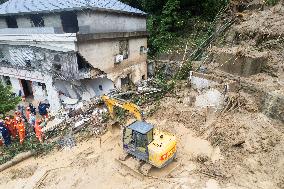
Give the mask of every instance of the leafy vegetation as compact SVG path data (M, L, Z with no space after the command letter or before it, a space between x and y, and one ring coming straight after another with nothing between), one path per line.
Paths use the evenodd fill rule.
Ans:
M11 86L9 85L5 86L1 81L0 84L0 115L1 113L4 117L6 113L16 108L16 107L21 100L21 98L19 97L15 97L12 91L11 90Z
M140 9L148 13L148 17L147 26L150 33L149 39L150 55L156 55L154 54L165 52L169 50L175 49L175 46L179 46L185 43L184 39L187 39L193 46L197 46L206 38L212 33L213 29L211 22L212 22L220 10L225 6L226 6L229 0L204 0L202 1L194 0L128 0L121 0L124 2L132 6Z
M42 144L41 144L35 136L31 136L31 137L25 139L25 142L22 144L21 145L17 139L13 140L11 145L8 147L6 147L0 148L0 165L10 160L18 154L29 151L34 151L39 155L45 153L47 153L52 150L55 145L54 143Z
M265 0L265 3L270 6L272 6L276 5L279 1L280 0Z

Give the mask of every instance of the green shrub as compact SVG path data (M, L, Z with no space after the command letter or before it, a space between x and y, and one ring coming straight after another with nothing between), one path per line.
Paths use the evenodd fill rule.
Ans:
M280 0L265 0L266 5L272 6L276 5L279 1Z

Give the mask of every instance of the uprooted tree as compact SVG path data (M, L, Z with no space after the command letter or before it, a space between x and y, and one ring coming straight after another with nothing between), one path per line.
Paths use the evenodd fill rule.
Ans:
M0 114L4 116L6 113L16 108L16 107L21 100L21 98L14 95L12 91L11 92L11 87L10 85L6 85L6 87L1 81L0 83Z

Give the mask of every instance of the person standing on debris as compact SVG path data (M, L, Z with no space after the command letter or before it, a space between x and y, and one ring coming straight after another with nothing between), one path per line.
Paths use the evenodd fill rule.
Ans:
M35 130L36 136L41 143L43 142L44 135L42 131L42 126L41 125L43 121L41 120L36 120L35 127L34 126Z
M15 128L17 128L17 120L20 119L21 119L21 113L19 111L15 111L14 116L13 123Z
M17 127L18 133L20 140L20 144L23 144L25 137L25 129L24 120L19 118L17 120Z
M5 119L5 124L8 129L9 130L12 137L15 138L16 138L17 131L14 125L14 123L12 119L11 118L7 116Z
M25 123L27 120L25 113L25 107L23 105L19 105L18 108L18 109L20 113L21 118L24 119Z
M20 111L15 111L14 116L15 120L16 118L20 118L21 116L21 115Z
M34 131L34 128L36 120L36 116L32 113L31 113L29 121L29 123L33 129Z
M48 114L47 110L50 106L50 104L48 103L42 102L44 103L40 102L38 107L39 113L42 117L47 118L48 118Z
M3 120L0 120L0 132L4 140L4 142L5 146L9 146L11 143L11 137L9 131L4 125L4 124Z
M34 114L35 116L36 114L36 109L31 102L30 104L29 102L30 113Z

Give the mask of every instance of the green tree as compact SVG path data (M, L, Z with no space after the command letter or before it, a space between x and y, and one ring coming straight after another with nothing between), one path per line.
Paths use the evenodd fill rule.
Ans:
M5 86L1 81L0 84L0 114L4 115L3 116L8 112L16 108L16 107L21 100L21 98L19 97L15 97L12 91L11 90L11 86L9 85Z

